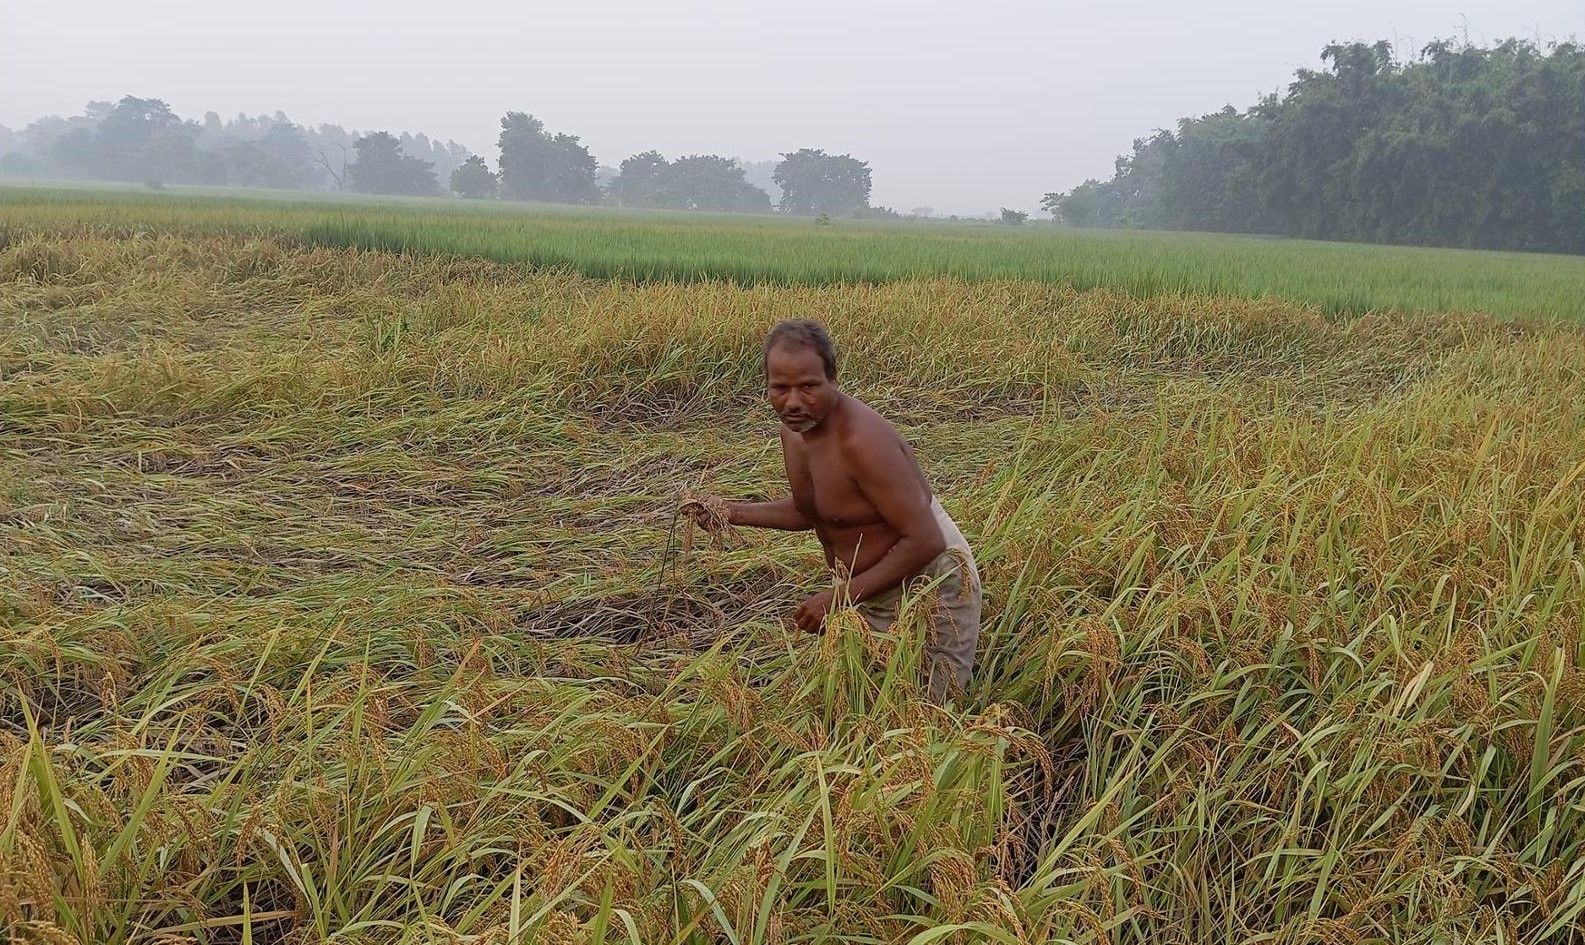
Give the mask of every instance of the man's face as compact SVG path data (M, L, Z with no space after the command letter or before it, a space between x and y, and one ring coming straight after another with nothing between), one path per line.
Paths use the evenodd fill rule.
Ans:
M788 429L801 434L813 429L823 422L836 404L838 393L836 382L826 376L823 362L816 350L800 345L778 344L770 350L766 362L768 398L777 415Z

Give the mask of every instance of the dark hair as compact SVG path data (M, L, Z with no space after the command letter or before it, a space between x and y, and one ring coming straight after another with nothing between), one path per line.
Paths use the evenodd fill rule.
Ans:
M800 347L815 351L821 359L828 379L835 380L837 369L836 355L833 343L825 328L817 321L809 319L789 319L778 322L766 336L762 353L762 369L768 372L768 355L778 345Z

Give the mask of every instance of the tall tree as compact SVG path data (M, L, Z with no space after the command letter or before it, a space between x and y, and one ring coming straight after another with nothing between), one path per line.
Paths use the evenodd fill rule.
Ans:
M178 181L187 179L191 171L195 148L191 132L163 100L125 96L102 118L94 132L91 162L100 175L114 180L135 181Z
M499 172L502 195L509 199L581 204L593 204L599 202L599 191L594 179L598 164L577 136L547 133L541 120L523 112L511 111L501 120Z
M383 131L361 137L354 142L356 160L346 168L352 190L365 193L423 196L437 195L439 185L430 163L402 153L398 139L389 133Z
M822 150L808 148L785 154L774 170L774 180L782 190L781 209L785 212L801 215L846 215L856 210L867 209L871 186L871 173L868 164L847 155L828 155Z

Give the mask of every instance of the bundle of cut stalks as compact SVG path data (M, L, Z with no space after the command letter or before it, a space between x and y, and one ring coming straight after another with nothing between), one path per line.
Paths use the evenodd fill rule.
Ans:
M731 522L728 514L726 501L718 496L694 493L691 489L685 489L677 510L684 523L680 550L685 555L691 550L695 526L701 528L710 537L712 545L717 551L737 542L737 529Z

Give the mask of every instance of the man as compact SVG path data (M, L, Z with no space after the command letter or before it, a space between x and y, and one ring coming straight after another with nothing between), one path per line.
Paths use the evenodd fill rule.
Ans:
M918 578L936 582L937 604L930 616L925 654L932 700L941 705L952 687L966 687L973 666L981 616L981 585L972 554L961 532L935 498L910 447L893 426L871 408L838 389L835 349L824 327L812 320L787 320L775 325L764 342L763 361L769 402L782 422L780 435L791 496L774 502L726 502L726 516L732 524L787 530L814 529L823 546L827 564L839 577L837 587L811 596L798 607L794 620L803 631L819 632L835 598L851 603L872 627L882 631L894 623L905 582Z

